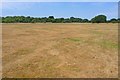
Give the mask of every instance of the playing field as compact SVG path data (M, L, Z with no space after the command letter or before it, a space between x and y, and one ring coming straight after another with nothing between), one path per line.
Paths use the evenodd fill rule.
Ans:
M3 66L3 77L26 78L32 78L51 77L55 77L86 78L96 78L100 77L103 78L114 77L118 77L118 24L66 24L54 24L48 23L44 24L2 24L3 40L3 56L2 60Z

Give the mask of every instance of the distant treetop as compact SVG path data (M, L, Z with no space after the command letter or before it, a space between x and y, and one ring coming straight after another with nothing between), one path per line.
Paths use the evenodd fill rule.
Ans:
M94 17L91 19L91 20L79 18L72 17L68 18L54 18L54 16L45 17L39 18L32 17L28 16L27 17L23 16L12 16L0 17L2 19L2 23L48 23L46 22L53 23L120 23L120 18L116 19L115 18L108 20L107 21L107 17L104 15L98 15Z

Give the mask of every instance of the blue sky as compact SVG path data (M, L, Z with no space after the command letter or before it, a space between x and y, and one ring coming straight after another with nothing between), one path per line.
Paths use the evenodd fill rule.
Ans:
M42 17L47 17L51 15L52 15L57 18L59 17L63 17L65 18L73 16L73 17L77 17L90 19L97 15L102 14L106 15L108 19L114 18L118 18L118 3L116 2L3 2L2 7L2 16L25 16Z
M2 0L2 2L119 2L119 0Z

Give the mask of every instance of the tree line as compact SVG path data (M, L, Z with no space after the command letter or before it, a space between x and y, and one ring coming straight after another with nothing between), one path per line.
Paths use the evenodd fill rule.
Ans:
M97 16L96 16L90 20L86 19L72 17L68 18L54 18L54 16L45 17L39 18L27 16L28 17L22 16L12 16L0 17L2 21L2 23L120 23L120 18L116 19L115 18L108 20L107 21L107 17L104 15L99 15Z

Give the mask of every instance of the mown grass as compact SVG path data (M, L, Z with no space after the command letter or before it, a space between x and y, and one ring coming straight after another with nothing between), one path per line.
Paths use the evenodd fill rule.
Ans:
M92 45L96 44L104 48L112 48L117 49L118 48L118 44L109 40L102 40L98 41L88 40L90 41L82 39L78 37L74 37L76 38L64 38L65 41L68 42L83 43L87 43Z
M67 65L62 68L62 69L70 71L68 70L72 71L79 72L82 70L78 67L76 66L71 65L73 66L69 65Z
M103 35L105 33L98 31L100 30L93 30L92 33L95 34L99 35Z
M28 29L27 25L14 25L10 26L11 25L6 25L6 27L3 27L4 33L3 32L4 37L3 47L5 48L3 51L3 57L4 61L3 64L4 68L3 73L3 77L29 77L29 78L33 77L37 78L54 77L71 77L69 76L76 77L106 77L112 77L117 76L117 65L117 56L118 46L116 38L117 31L112 31L112 27L114 30L115 26L108 25L105 25L108 27L96 27L96 25L90 25L84 24L86 25L76 24L78 25L70 24L69 25L63 24L54 24L50 25L42 24L33 24L35 25L30 24ZM112 67L111 65L110 67L107 63L111 62ZM112 70L114 72L112 73L107 73ZM98 71L92 74L91 71ZM106 31L105 29L110 29L110 31ZM85 76L81 76L84 72ZM4 46L8 46L7 48L5 47ZM106 69L110 69L111 70L106 70ZM24 45L20 45L20 43L22 44ZM88 69L91 68L91 70ZM59 26L61 27L56 27ZM91 65L89 64L92 63Z
M52 30L49 28L42 28L40 29L47 30Z
M118 48L118 44L110 41L108 40L102 40L102 41L97 44L100 44L102 47L107 48L116 48L114 49Z
M82 39L78 37L79 38L75 37L77 38L65 38L66 41L75 42L79 42L84 41Z
M32 49L28 49L30 48L26 49L21 49L15 52L16 55L25 55L30 53L34 50Z

